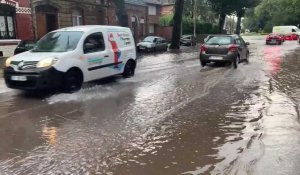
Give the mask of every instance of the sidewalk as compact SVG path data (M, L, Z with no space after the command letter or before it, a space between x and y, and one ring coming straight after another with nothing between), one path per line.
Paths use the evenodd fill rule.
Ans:
M18 46L16 45L0 45L0 51L4 52L3 53L3 56L5 57L0 57L0 78L4 77L3 76L3 69L5 58L8 57L13 56L15 48Z
M3 76L3 71L4 61L5 59L4 58L0 58L0 80Z
M0 45L0 51L4 52L3 53L3 56L6 57L8 57L13 56L15 48L18 46L16 45L3 45L5 46Z

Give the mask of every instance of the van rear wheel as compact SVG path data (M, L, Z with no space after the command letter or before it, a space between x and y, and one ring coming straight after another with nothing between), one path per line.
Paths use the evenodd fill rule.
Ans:
M75 70L70 70L65 74L63 88L64 92L68 93L72 93L80 90L82 86L83 82L83 78L80 72Z
M134 76L135 72L135 65L134 61L131 61L131 60L127 62L124 68L124 70L123 74L122 74L124 78L128 78Z

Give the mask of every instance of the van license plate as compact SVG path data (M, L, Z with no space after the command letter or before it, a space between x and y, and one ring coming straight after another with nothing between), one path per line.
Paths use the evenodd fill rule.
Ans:
M11 80L14 81L27 81L27 77L25 76L11 76Z
M211 55L210 60L223 60L223 57L213 56L212 57Z

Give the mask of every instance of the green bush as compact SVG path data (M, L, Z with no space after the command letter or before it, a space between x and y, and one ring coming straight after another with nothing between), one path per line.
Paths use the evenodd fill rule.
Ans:
M196 24L196 33L199 34L214 34L218 33L218 26L214 25L210 23L203 23L199 21L197 21ZM194 31L194 20L190 18L183 18L183 34L192 34Z
M160 17L159 21L160 25L161 26L165 27L166 26L172 26L173 24L173 15L167 15Z

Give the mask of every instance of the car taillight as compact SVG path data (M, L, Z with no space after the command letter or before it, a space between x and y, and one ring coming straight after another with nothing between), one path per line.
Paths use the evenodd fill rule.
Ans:
M206 54L206 47L203 45L201 45L200 49L202 54Z
M237 45L231 45L228 50L228 52L237 52L238 48L237 49Z

